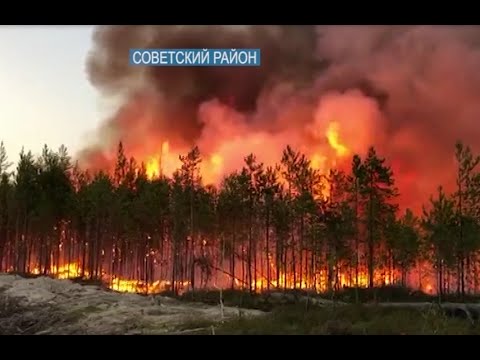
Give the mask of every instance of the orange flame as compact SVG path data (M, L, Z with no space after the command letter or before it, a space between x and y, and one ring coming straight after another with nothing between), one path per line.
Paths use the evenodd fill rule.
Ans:
M340 124L337 122L331 122L328 127L327 130L326 134L329 144L336 152L337 156L342 157L349 155L349 150L347 146L341 143L340 138Z
M148 156L146 162L146 174L149 179L152 179L161 175L162 173L162 169L164 158L169 156L169 141L163 141L160 154Z
M354 287L367 288L369 284L368 273L365 267L359 268L358 279L352 269L333 268L334 273L333 278L329 280L327 269L317 270L312 274L304 275L300 278L298 273L295 279L292 273L279 273L278 278L275 273L275 266L271 262L270 282L265 274L266 270L260 271L257 279L252 281L251 287L259 293L269 289L295 289L314 290L319 293L335 288ZM160 293L171 289L172 282L167 280L159 280L148 282L141 280L129 279L114 275L110 275L103 272L102 279L105 285L112 290L125 293L152 294ZM49 276L59 279L89 278L88 272L83 273L79 262L73 262L59 266L52 266L48 272ZM374 286L396 285L400 277L399 271L391 273L376 269L374 273ZM434 294L436 290L434 285L435 279L429 275L418 288L428 294ZM175 287L179 293L183 293L191 288L191 281L175 281ZM242 282L235 278L234 283L237 289L248 289L248 284ZM41 275L41 271L39 267L32 267L31 274ZM224 285L229 284L232 278L224 272L225 281ZM205 284L206 288L211 288L213 284ZM219 288L214 282L213 287ZM410 281L409 284L415 286Z
M146 174L149 179L150 179L154 178L160 174L160 157L154 156L152 156L147 159L146 166Z

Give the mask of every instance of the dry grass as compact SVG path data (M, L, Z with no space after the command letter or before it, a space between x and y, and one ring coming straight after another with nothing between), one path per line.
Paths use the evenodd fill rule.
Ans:
M480 324L472 324L469 320L448 317L436 307L426 310L421 310L409 308L398 308L370 307L352 305L335 307L319 307L307 309L303 306L293 305L287 305L276 308L268 315L262 318L242 319L226 323L216 329L216 334L276 334L299 335L319 334L326 335L439 335L449 334L453 335L480 334Z

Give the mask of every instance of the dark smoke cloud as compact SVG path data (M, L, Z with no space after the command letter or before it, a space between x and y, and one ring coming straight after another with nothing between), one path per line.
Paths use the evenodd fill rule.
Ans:
M101 134L114 141L127 139L132 147L144 145L145 133L159 133L173 142L193 144L201 137L205 123L199 115L202 104L214 100L227 105L255 128L268 132L276 132L313 122L315 109L323 97L334 94L336 107L341 107L343 95L357 89L368 99L374 99L384 120L364 125L378 127L374 143L394 164L398 177L402 179L403 191L413 199L423 198L439 184L452 181L453 145L458 138L463 140L479 151L480 128L477 124L480 118L480 27L471 26L241 26L110 26L98 28L94 35L94 44L87 63L89 80L106 96L122 95L125 99L119 111L102 128ZM128 66L128 49L141 47L210 48L253 47L262 49L262 66L258 68L170 68L154 67L141 70ZM98 151L90 151L90 156L99 157ZM344 104L352 104L348 94Z
M312 72L322 64L311 55L316 43L315 27L311 26L285 27L278 26L108 26L98 28L93 36L94 46L87 63L87 70L91 83L107 95L115 95L136 92L140 93L125 96L143 97L146 90L159 94L164 98L162 111L166 117L175 119L177 127L186 139L198 136L201 126L197 118L197 109L202 102L217 99L240 111L255 111L257 98L263 90L280 82L291 81L296 82L312 79ZM149 67L141 71L128 65L128 53L130 48L262 48L262 68L250 67L235 68L217 67Z

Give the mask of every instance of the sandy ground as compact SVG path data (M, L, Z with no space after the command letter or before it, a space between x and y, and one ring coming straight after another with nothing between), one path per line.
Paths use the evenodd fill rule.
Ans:
M118 293L90 285L81 285L68 280L57 280L46 277L28 278L12 275L0 274L0 334L156 334L187 333L210 326L214 334L215 323L241 316L258 316L263 314L261 311L224 307L223 316L220 307L196 303L188 303L165 297Z

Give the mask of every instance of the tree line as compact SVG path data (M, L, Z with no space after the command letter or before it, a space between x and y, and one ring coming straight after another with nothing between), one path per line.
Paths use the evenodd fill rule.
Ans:
M203 184L200 170L202 158L197 146L180 158L181 166L169 177L163 175L149 178L144 164L128 158L121 142L118 147L115 169L112 173L83 170L73 163L64 145L55 151L45 146L40 157L22 150L18 164L13 171L2 142L0 149L0 265L2 271L54 275L62 265L75 263L79 267L74 276L111 282L115 279L128 279L143 284L158 284L176 293L187 288L191 290L208 287L239 288L253 292L262 290L298 288L332 292L346 286L373 287L392 283L422 288L424 268L434 269L433 285L440 296L451 291L462 295L478 291L480 236L480 173L477 168L480 158L472 153L470 148L459 142L455 145L457 189L449 195L440 186L420 215L398 208L399 194L391 168L372 146L364 158L354 154L349 172L334 168L325 175L315 170L307 156L288 146L283 151L280 162L274 166L264 166L253 153L245 157L242 168L226 176L218 187Z

